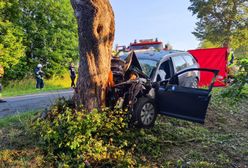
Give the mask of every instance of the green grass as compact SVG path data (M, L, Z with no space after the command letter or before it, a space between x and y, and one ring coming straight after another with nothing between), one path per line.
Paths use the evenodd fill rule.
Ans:
M44 155L41 150L38 146L38 137L33 134L32 129L33 121L36 116L36 112L26 112L21 114L3 118L0 119L0 168L9 167L51 167L51 165L44 163L45 161Z
M67 75L63 78L57 78L46 80L44 80L45 85L43 89L42 90L38 89L35 88L36 84L36 83L35 79L26 79L19 81L13 81L9 83L6 87L4 87L2 94L3 97L7 97L23 95L30 94L45 92L50 91L67 89L70 88L70 79L69 75Z
M28 112L17 114L18 115L9 116L2 118L0 118L0 128L11 126L13 123L24 122L25 122L33 117L37 112L30 111L32 112Z
M231 107L229 103L230 99L219 97L219 88L213 92L212 99L208 111L205 125L196 124L189 122L163 116L159 116L153 129L130 130L124 139L133 144L131 148L125 149L132 152L132 156L136 161L136 167L196 167L194 168L202 167L206 168L217 167L243 167L247 166L248 160L248 134L247 130L248 116L248 100L244 99ZM0 162L4 163L0 167L52 167L49 160L46 160L47 157L42 151L38 144L37 139L30 130L33 124L34 113L30 112L16 116L0 119Z

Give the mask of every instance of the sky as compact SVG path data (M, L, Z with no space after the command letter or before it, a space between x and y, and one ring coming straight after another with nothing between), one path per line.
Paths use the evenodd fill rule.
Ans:
M173 47L173 49L186 50L190 49L194 49L198 47L199 42L192 33L194 30L197 19L192 14L187 8L190 6L190 2L187 0L110 0L115 14L116 31L114 44L123 45L128 45L136 39L153 39L157 38L165 43L170 43Z

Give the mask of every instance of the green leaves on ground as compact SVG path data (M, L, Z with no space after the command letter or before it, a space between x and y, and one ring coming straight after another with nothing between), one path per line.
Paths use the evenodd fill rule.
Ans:
M85 161L89 162L92 167L181 167L211 167L215 168L226 167L245 167L248 161L248 135L247 128L248 114L247 110L248 108L247 99L243 99L235 106L230 106L230 98L225 98L219 97L219 89L214 91L211 102L209 107L205 125L194 124L189 122L163 116L159 116L154 128L150 129L126 129L126 123L121 119L125 112L119 111L111 111L107 109L103 110L106 114L100 112L86 113L82 110L77 111L73 110L70 103L60 103L49 112L46 119L37 121L37 116L23 115L0 119L0 167L70 167L76 167L83 166ZM34 127L34 123L36 129L29 129Z
M45 120L39 120L36 127L40 133L42 142L44 143L44 147L47 152L51 154L51 158L57 157L56 158L62 166L73 166L77 165L77 167L84 166L86 161L99 166L107 164L113 165L133 165L133 160L130 152L126 152L124 149L128 146L128 142L123 140L124 133L127 131L127 125L124 121L126 114L122 111L118 109L114 111L107 109L103 109L100 113L96 110L90 113L89 113L84 110L74 110L68 102L60 101L57 105L52 108Z

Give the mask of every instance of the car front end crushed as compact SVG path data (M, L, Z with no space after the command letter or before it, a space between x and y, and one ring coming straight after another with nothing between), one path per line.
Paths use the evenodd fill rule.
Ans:
M122 60L118 57L113 57L111 63L111 69L113 77L113 81L114 85L108 88L107 95L106 103L108 107L113 108L118 108L127 109L129 114L130 124L140 127L148 127L152 126L156 118L156 112L154 100L152 97L151 93L154 88L150 78L143 72L138 60L134 52L131 52L125 60ZM143 100L148 105L145 105L145 109L141 109L139 100ZM143 122L141 120L143 116ZM153 106L153 109L150 108Z

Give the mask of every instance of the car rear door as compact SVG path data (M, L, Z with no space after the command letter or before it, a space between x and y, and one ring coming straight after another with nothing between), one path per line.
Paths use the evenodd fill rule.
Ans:
M212 87L216 77L218 73L218 70L203 69L197 68L192 68L183 71L175 75L168 81L161 82L157 91L156 96L156 100L159 112L161 114L173 117L187 120L200 123L204 123L205 118L207 109L211 96ZM179 81L179 77L185 73L189 73L191 71L198 71L206 73L211 73L213 78L212 82L209 86L205 86L201 88L193 88L189 87L181 86Z

